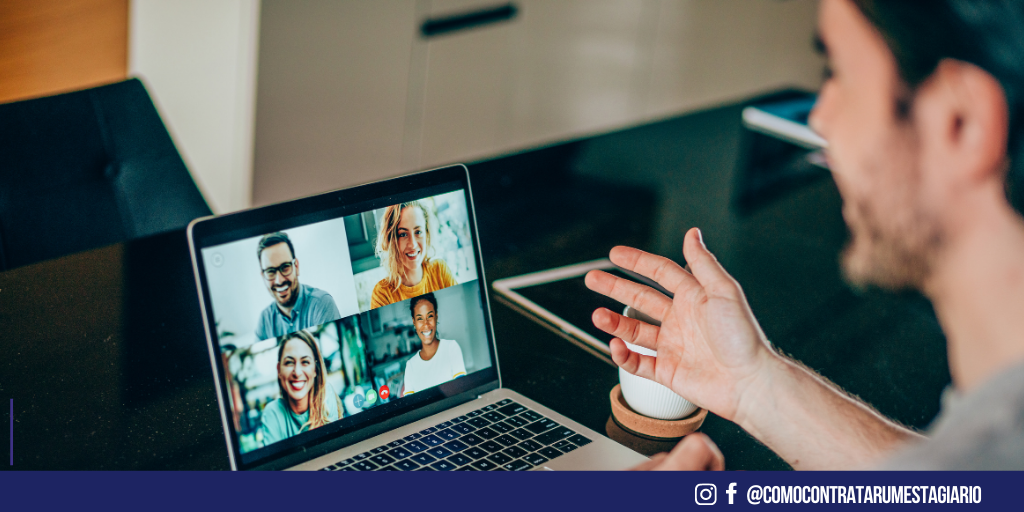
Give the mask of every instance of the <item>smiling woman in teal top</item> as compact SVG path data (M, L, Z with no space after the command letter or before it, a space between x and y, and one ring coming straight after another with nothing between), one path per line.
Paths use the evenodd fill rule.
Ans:
M277 367L278 381L281 397L269 403L263 410L261 419L262 444L268 446L279 441L337 420L343 412L338 396L326 382L326 366L315 339L307 331L299 331L282 337L280 341Z

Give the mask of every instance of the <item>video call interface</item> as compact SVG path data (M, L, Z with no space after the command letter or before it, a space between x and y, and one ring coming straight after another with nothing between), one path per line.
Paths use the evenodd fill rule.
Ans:
M465 196L461 190L202 249L234 429L243 455L487 368L492 365L484 321L476 262Z

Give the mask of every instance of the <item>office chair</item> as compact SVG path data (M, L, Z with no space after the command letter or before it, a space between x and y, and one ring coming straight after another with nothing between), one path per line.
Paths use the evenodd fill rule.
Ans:
M0 271L186 226L192 219L212 213L176 149L141 81L132 80L70 93L0 105Z

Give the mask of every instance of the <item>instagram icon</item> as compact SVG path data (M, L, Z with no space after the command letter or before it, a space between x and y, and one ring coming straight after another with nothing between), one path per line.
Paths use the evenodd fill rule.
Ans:
M715 484L707 483L697 484L695 488L695 501L697 505L714 505L717 500L717 489Z

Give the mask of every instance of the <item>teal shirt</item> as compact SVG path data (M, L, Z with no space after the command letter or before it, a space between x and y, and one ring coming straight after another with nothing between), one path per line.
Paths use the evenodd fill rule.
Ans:
M302 414L296 414L289 408L285 399L279 398L269 402L262 412L261 421L262 442L263 446L267 446L300 433L308 430L309 410ZM328 394L326 402L329 420L334 421L339 419L338 399L329 384L327 388Z

